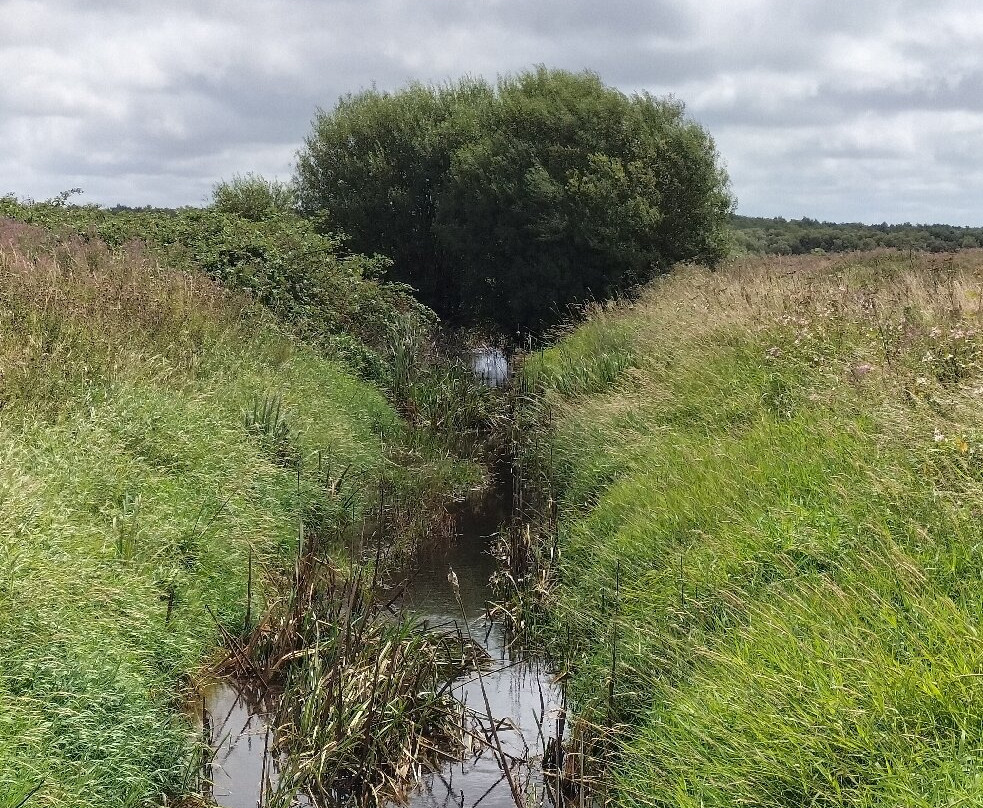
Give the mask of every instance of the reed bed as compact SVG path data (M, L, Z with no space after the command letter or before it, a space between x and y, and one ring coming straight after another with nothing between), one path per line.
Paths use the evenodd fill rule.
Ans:
M294 580L282 588L287 594L271 604L265 616L241 645L233 641L225 669L272 696L277 777L267 796L269 806L290 806L299 793L319 804L381 805L399 800L422 775L481 741L474 719L451 694L452 680L486 661L482 648L458 631L434 631L397 607L398 591L384 600L375 598L376 584L361 565L346 574L311 552L297 563Z
M528 463L540 469L558 503L558 575L552 608L554 634L563 639L574 707L592 733L595 760L585 764L603 799L628 806L901 806L974 805L983 800L983 709L981 615L983 476L983 352L983 252L971 249L951 256L874 254L740 260L714 271L685 266L649 287L636 302L597 315L581 340L589 354L578 360L577 336L528 359L527 371L545 427ZM592 372L591 345L619 343L628 332L619 373Z

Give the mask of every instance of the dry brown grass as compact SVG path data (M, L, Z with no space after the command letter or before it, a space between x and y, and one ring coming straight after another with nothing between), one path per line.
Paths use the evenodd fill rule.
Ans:
M973 249L950 255L916 254L910 258L893 251L831 256L799 256L733 260L712 271L698 266L684 266L650 286L634 308L643 316L645 334L681 340L734 327L743 329L770 329L779 324L809 325L801 319L840 316L854 325L900 318L918 318L935 322L979 319L983 296L983 249Z
M80 376L111 378L115 370L140 356L157 362L162 377L173 371L192 371L219 342L248 339L265 321L258 309L244 298L227 291L205 277L161 266L136 244L111 252L103 242L55 239L41 231L16 222L0 221L0 396L6 401L30 399L43 408L59 408L66 403L58 391Z

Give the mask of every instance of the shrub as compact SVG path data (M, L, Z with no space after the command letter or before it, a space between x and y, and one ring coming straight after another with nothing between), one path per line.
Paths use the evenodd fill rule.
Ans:
M308 215L323 214L332 227L347 232L356 251L391 255L393 276L416 287L422 300L444 317L461 320L484 318L508 328L538 329L563 317L569 303L604 297L646 281L681 260L717 261L726 251L724 227L732 204L710 135L685 116L682 104L644 94L630 97L604 85L596 75L538 68L491 84L469 79L438 88L413 85L393 95L372 90L343 98L332 111L319 113L298 164L297 183L301 208Z

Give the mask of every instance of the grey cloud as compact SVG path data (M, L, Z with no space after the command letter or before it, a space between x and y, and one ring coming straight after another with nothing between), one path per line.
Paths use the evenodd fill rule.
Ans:
M171 0L166 3L130 0L0 0L0 190L41 198L78 184L92 201L167 204L201 203L216 179L246 170L287 177L317 107L330 108L341 94L370 87L395 88L410 80L443 81L466 73L493 76L538 64L597 71L604 80L624 90L675 94L713 134L730 171L741 212L859 220L906 219L980 221L982 178L974 166L983 141L983 14L968 0L793 1L741 0L714 4L692 0L418 0Z
M636 0L607 0L603 3L572 3L567 0L543 0L533 3L518 3L511 0L499 0L488 5L476 3L478 10L484 6L497 20L500 25L513 30L518 29L546 36L560 36L570 33L592 32L595 36L615 34L632 36L645 31L651 36L680 38L693 36L696 32L697 24L690 4L671 0L640 2Z

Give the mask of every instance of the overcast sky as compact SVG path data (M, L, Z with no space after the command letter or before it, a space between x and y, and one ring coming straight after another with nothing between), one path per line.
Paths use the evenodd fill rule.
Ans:
M317 107L331 108L340 94L368 87L396 88L410 80L441 81L469 74L490 77L536 65L592 70L621 90L676 95L709 130L729 171L741 214L848 221L907 221L983 225L983 2L958 0L512 0L0 0L0 192L41 199L75 186L85 189L84 202L171 205L206 203L214 181L251 171L287 179Z

